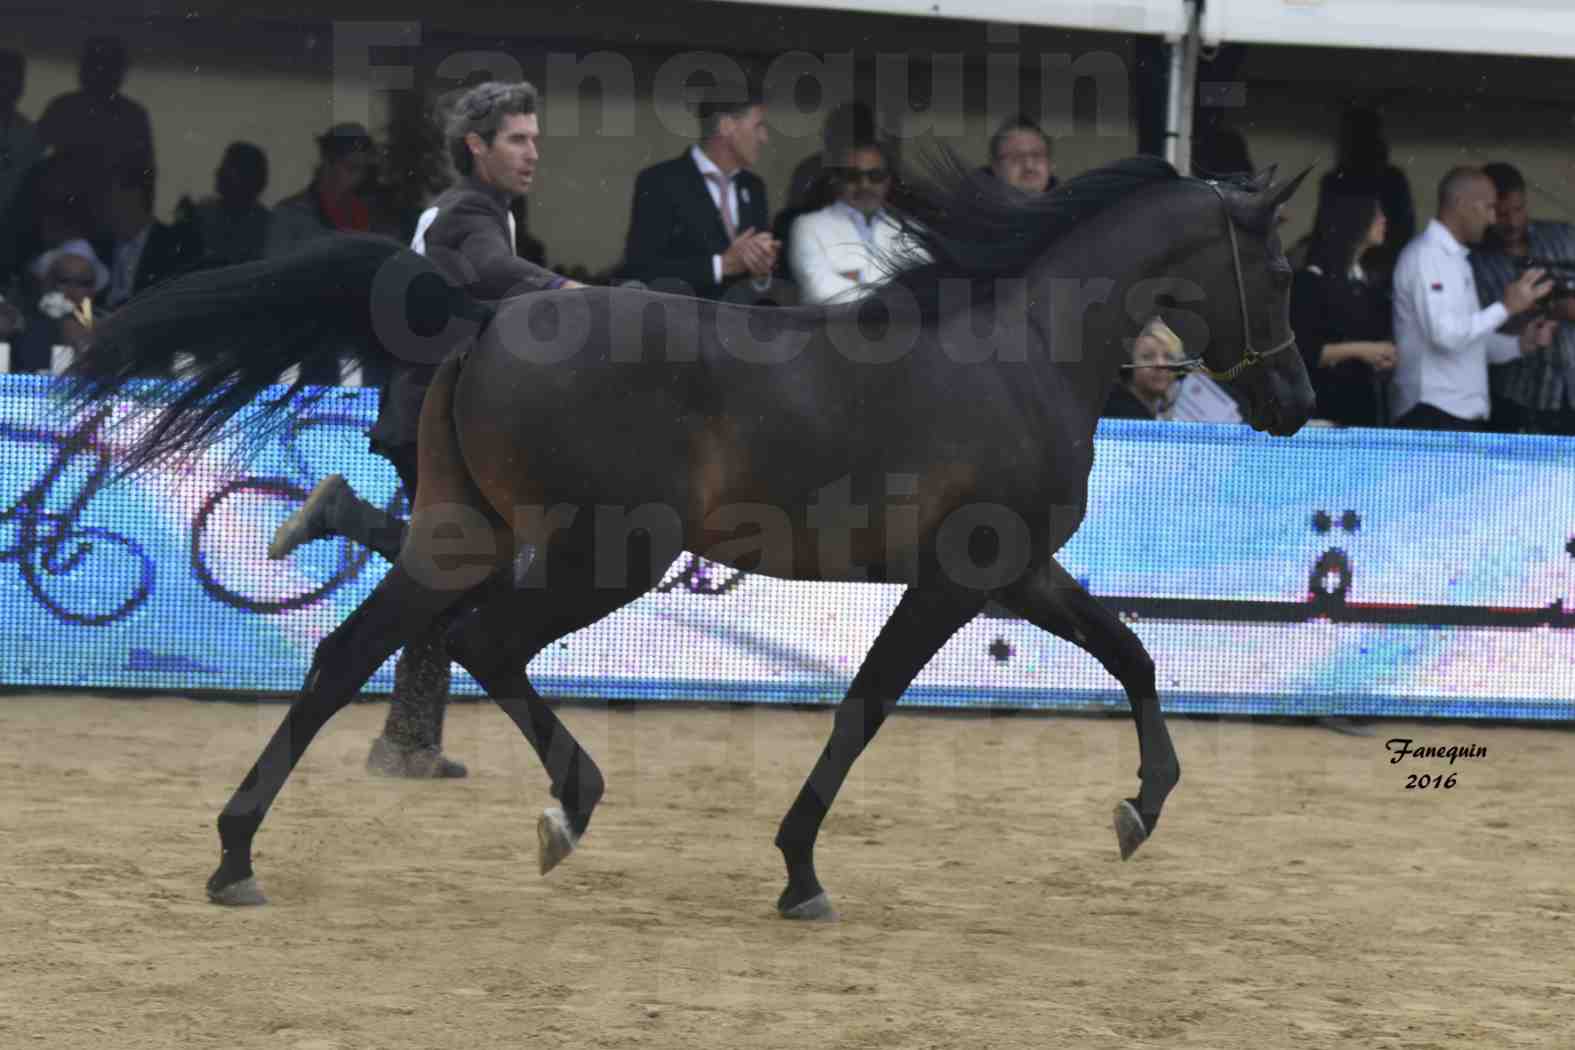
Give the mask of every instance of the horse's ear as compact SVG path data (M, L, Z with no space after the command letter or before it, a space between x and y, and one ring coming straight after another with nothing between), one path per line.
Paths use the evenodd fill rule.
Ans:
M1296 191L1304 180L1313 170L1314 166L1310 165L1293 177L1278 185L1272 186L1264 192L1264 205L1271 211L1287 201Z
M1272 185L1277 169L1277 164L1271 164L1251 178L1249 186L1252 193L1262 193Z

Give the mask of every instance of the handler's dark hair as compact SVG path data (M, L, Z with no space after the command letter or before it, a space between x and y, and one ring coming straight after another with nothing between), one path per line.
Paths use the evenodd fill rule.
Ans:
M506 116L537 113L538 93L529 82L510 83L490 81L471 88L458 97L449 108L444 124L446 145L453 167L462 175L473 174L474 163L466 142L467 134L474 133L490 146Z

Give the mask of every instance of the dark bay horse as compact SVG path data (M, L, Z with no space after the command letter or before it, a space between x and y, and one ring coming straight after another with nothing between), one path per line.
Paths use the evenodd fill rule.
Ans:
M605 785L598 767L531 685L525 666L542 649L644 594L681 550L786 580L883 579L908 584L837 710L831 736L776 834L788 873L778 912L797 919L833 915L812 862L818 830L847 774L910 683L949 638L992 601L1090 652L1126 689L1141 746L1137 794L1116 803L1115 826L1123 860L1151 835L1181 771L1157 700L1154 663L1135 634L1080 586L1053 558L1084 518L1096 422L1142 322L1161 314L1207 370L1237 387L1255 429L1290 436L1307 420L1315 401L1287 322L1291 271L1274 236L1278 208L1306 174L1276 185L1272 171L1221 183L1182 178L1164 162L1140 157L1091 171L1032 201L943 163L910 191L906 222L930 261L898 273L862 304L766 310L627 289L565 290L521 297L480 308L452 291L396 277L427 264L395 243L360 236L325 240L290 258L191 275L135 301L105 325L71 374L77 404L135 395L154 416L128 461L133 468L195 451L235 432L255 438L290 410L284 398L240 414L289 365L313 360L350 340L369 354L421 352L444 358L421 415L419 499L399 561L364 603L319 645L300 695L217 820L223 856L207 892L219 904L261 903L250 848L267 811L312 739L394 650L459 605L448 648L513 720L543 760L557 804L537 821L543 875L578 846ZM180 381L166 378L175 353L191 354Z

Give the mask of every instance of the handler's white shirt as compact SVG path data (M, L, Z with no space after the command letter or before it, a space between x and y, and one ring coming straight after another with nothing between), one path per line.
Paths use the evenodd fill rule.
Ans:
M425 235L439 213L439 208L432 206L424 210L419 217L417 226L412 239L411 248L419 254L425 256ZM512 250L517 243L517 222L511 209L507 214L510 237L509 242Z
M1391 413L1396 420L1423 402L1457 417L1474 420L1487 419L1490 410L1488 366L1521 358L1517 338L1496 333L1509 314L1501 301L1482 309L1467 251L1436 218L1402 251L1395 270L1393 314L1397 360L1392 379Z

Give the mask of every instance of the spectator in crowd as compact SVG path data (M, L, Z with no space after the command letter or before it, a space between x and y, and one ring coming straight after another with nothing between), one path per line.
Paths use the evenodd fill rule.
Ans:
M1560 297L1546 303L1547 314L1559 323L1548 351L1490 367L1493 429L1575 436L1575 323L1575 298ZM1522 269L1518 260L1530 257L1575 265L1575 227L1563 222L1529 221L1524 176L1507 162L1485 165L1484 170L1496 189L1495 223L1470 257L1480 299L1484 307L1500 299Z
M43 158L43 149L34 124L16 109L24 89L26 64L24 56L13 50L0 50L0 288L6 287L22 261L19 240L22 218L13 207L20 197L28 172Z
M874 112L870 106L860 101L849 101L838 105L828 112L823 126L821 150L804 158L795 168L791 176L784 212L796 212L784 222L780 217L776 224L786 230L798 214L820 209L834 200L836 193L824 177L829 158L839 157L854 143L880 141L884 138L879 132ZM883 141L882 146L891 151L895 143Z
M800 161L791 177L787 204L773 220L772 232L779 242L779 273L787 274L792 251L792 228L800 216L822 209L838 199L841 189L830 179L828 158L842 157L854 144L876 142L891 160L891 167L896 168L897 144L894 139L880 134L873 110L864 102L850 101L835 107L828 113L822 131L822 149Z
M24 304L19 332L12 321L10 371L15 372L48 372L52 369L53 348L62 345L79 351L87 345L89 332L74 313L108 284L108 272L85 241L79 240L45 254L40 260L42 276L38 295Z
M858 298L886 275L885 264L896 259L903 241L899 224L884 210L895 175L890 154L872 139L849 146L826 172L838 195L835 201L821 209L799 216L790 230L790 269L803 303L843 302Z
M1385 407L1388 377L1397 360L1392 328L1392 305L1386 292L1371 281L1359 261L1367 251L1384 242L1388 223L1376 197L1341 194L1327 199L1314 227L1306 266L1295 274L1290 303L1292 328L1316 392L1318 417L1345 426L1378 426L1387 423Z
M1412 240L1416 230L1416 218L1411 189L1405 174L1390 162L1389 146L1383 136L1381 116L1372 108L1349 107L1342 114L1338 139L1336 168L1322 178L1317 212L1322 212L1328 197L1347 194L1377 197L1388 222L1389 235L1385 243L1366 252L1361 262L1369 278L1382 285L1388 286L1399 252Z
M13 303L0 296L0 371L11 371L10 342L25 328L25 316Z
M81 155L55 153L48 156L34 169L24 193L29 209L29 226L23 230L22 249L27 260L21 290L23 300L35 299L44 292L43 283L55 250L65 248L84 253L96 262L109 254L94 243L95 219L103 210L101 175L84 169ZM107 287L109 271L105 268L103 285ZM94 190L100 194L99 199L89 196Z
M759 293L769 288L780 245L770 232L766 188L762 179L750 170L768 139L764 105L759 95L705 98L699 106L700 141L679 156L644 169L637 177L626 244L624 277L708 298L720 298L728 288L748 279Z
M1018 114L1009 118L999 127L990 140L990 172L1004 182L1026 193L1033 194L1043 193L1057 185L1052 141L1037 124L1024 115Z
M26 173L7 221L10 254L17 262L23 297L31 296L43 274L34 264L43 253L78 238L93 245L93 253L100 258L108 257L111 241L103 232L101 217L105 200L103 173L96 169L96 155L58 151L47 154Z
M1131 352L1133 369L1123 371L1121 379L1112 390L1102 413L1107 418L1143 419L1157 420L1168 419L1179 387L1175 367L1183 359L1183 347L1180 339L1161 318L1155 317L1148 322L1133 343Z
M368 232L371 228L371 212L361 193L373 174L374 148L373 139L362 124L343 123L334 126L317 138L319 163L311 183L302 191L279 202L274 208L269 224L265 250L267 258L285 254L306 242L333 232Z
M263 149L249 142L236 141L226 148L215 174L215 196L194 204L184 197L177 209L177 225L190 225L203 248L203 265L223 266L260 259L264 257L271 211L259 202L268 180L268 161Z
M1482 308L1468 255L1469 246L1479 243L1495 217L1496 192L1490 179L1477 168L1457 167L1445 175L1439 186L1437 215L1417 238L1403 250L1395 271L1393 320L1398 357L1391 388L1391 406L1397 425L1425 429L1482 430L1489 416L1488 362L1508 362L1550 345L1555 321L1530 319L1515 337L1497 333L1507 320L1529 312L1552 288L1543 271L1532 267L1506 286L1501 299Z
M371 208L361 193L374 176L375 146L365 126L351 122L334 125L316 139L320 160L310 184L303 190L277 203L270 215L264 249L265 259L287 254L314 239L338 232L371 232ZM316 366L304 368L300 376L308 385L336 385L342 380L341 367L326 358Z
M109 172L132 159L146 159L151 163L156 153L147 109L121 93L129 65L125 43L112 36L95 36L86 40L79 65L79 90L58 96L50 102L38 121L38 133L45 146L61 151L94 154L99 172Z
M202 258L202 247L193 228L186 225L167 225L154 217L155 173L146 162L130 161L111 173L108 205L106 212L115 241L106 306L113 309L157 282L196 266Z

